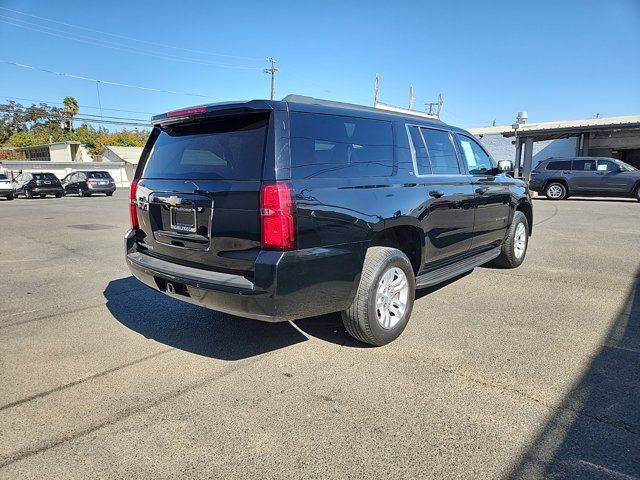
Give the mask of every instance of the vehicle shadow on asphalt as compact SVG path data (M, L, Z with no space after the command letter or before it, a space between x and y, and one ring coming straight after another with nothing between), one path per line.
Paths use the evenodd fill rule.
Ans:
M591 362L583 377L577 382L558 408L554 410L545 426L541 429L532 444L520 457L506 478L640 478L640 268L636 275L634 284L624 304L617 315L600 350Z
M115 319L128 328L148 338L169 346L207 357L231 361L239 360L251 357L309 340L288 322L272 323L257 321L225 314L177 300L147 287L131 276L109 282L103 293L107 301L106 305Z

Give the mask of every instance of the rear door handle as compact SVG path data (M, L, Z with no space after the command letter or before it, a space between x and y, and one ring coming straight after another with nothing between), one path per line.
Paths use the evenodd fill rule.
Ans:
M437 190L433 190L429 192L429 196L437 198L443 197L444 193L445 192Z
M482 195L487 192L488 189L483 187L482 187L475 189L475 193L479 194L477 195Z

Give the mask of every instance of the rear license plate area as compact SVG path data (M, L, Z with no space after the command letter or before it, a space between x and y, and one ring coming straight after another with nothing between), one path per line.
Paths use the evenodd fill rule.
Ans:
M197 231L196 209L192 208L176 207L170 207L170 225L171 229L179 232L194 233Z

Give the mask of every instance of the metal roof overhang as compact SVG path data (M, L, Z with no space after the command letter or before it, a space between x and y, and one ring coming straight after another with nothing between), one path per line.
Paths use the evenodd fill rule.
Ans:
M591 125L563 127L549 127L537 129L534 128L518 130L517 134L518 138L534 138L534 141L538 141L553 140L574 137L578 136L583 133L594 132L614 132L638 130L640 134L640 122L613 124L603 125ZM503 137L511 137L515 136L513 131L508 132L503 132Z

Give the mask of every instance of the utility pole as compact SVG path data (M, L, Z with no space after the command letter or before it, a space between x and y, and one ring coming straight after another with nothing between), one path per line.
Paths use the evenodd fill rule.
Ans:
M272 56L267 57L267 61L271 63L271 68L264 68L264 72L271 75L271 79L270 98L272 100L274 99L275 91L275 73L280 70L276 67L276 61Z
M441 93L439 93L437 102L430 102L425 104L425 106L429 110L426 112L430 115L434 115L435 116L439 119L442 111L443 103L443 98Z

